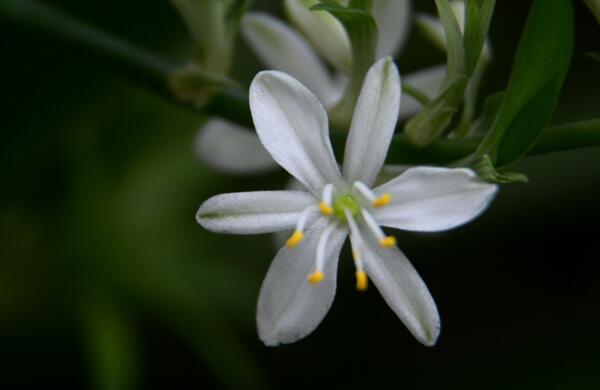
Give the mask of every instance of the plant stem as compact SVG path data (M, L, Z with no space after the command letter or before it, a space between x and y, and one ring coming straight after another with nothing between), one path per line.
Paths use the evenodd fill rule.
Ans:
M401 134L395 137L390 149L387 162L394 164L437 164L444 165L465 158L474 152L481 141L483 137L475 137L457 140L437 140L428 147L421 149L414 148L405 136ZM558 152L581 148L600 146L600 118L586 121L577 122L551 127L545 130L537 143L529 152L529 156Z
M79 49L83 49L103 61L103 65L107 65L155 91L179 105L185 105L171 94L168 85L169 76L176 68L173 64L128 42L33 0L0 0L0 19L25 27L47 37L68 43ZM466 157L475 151L482 139L478 137L448 140L437 140L425 148L415 148L402 133L394 138L388 157L388 163L407 164L447 164ZM539 141L528 155L534 155L600 145L600 119L596 119L549 128L541 136ZM202 109L185 106L206 115L218 116L236 123L252 127L252 121L246 95L237 91L224 91L214 96L209 104ZM345 133L338 131L333 133L334 144L343 148Z
M425 94L416 88L406 83L402 83L402 92L407 94L411 96L424 106L425 106L431 102L431 99Z

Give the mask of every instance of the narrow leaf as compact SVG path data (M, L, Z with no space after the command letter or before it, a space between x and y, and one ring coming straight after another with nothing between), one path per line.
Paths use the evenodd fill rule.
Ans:
M489 28L494 11L495 5L495 0L467 0L466 5L465 31L464 42L466 54L466 73L471 75L476 67L486 40Z
M461 29L450 4L448 0L435 0L436 4L444 30L446 36L447 48L447 61L448 71L445 88L450 80L457 76L465 73L465 51Z
M514 163L524 156L535 144L542 131L551 119L571 60L573 40L573 8L570 0L534 0L516 55L510 80L498 114L489 132L477 152L478 158L489 153L496 167Z

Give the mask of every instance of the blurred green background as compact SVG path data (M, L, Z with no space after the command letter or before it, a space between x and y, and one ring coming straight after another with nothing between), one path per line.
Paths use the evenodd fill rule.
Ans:
M399 244L418 269L438 302L443 324L442 337L433 350L418 345L373 288L366 294L355 293L352 263L347 252L342 257L338 296L329 315L313 335L293 345L266 349L255 336L254 313L259 287L275 251L271 236L248 237L217 235L204 231L194 221L197 208L207 197L224 192L282 188L288 177L282 172L253 177L232 177L215 172L199 163L193 152L194 136L203 119L114 74L102 64L73 49L11 25L0 24L0 388L129 389L196 388L234 389L293 388L312 386L478 389L600 389L600 343L598 225L600 218L600 148L593 148L531 158L515 168L529 175L531 184L504 186L490 210L476 222L452 232L430 235L398 233ZM191 54L190 41L169 1L54 0L47 3L181 63ZM600 27L578 0L577 7L577 39L572 66L554 123L600 117L600 66L584 53L600 49ZM487 93L504 88L529 2L499 1L491 30L496 60L484 83ZM414 31L398 62L402 72L443 61L443 57ZM241 42L235 60L235 75L247 84L260 65ZM257 1L254 8L280 13L280 2ZM415 1L417 11L433 12L433 2Z

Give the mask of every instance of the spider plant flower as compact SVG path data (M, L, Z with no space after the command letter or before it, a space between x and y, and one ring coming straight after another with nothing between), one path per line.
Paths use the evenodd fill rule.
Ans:
M313 93L291 76L278 71L264 71L255 76L250 89L250 107L258 136L274 160L305 186L307 191L268 191L233 193L214 196L203 203L197 214L197 220L204 228L218 233L253 234L292 230L292 234L273 260L260 291L257 309L257 326L261 341L270 346L297 341L311 333L324 318L334 300L338 260L341 249L349 234L356 271L356 289L366 290L370 279L388 304L413 335L427 347L436 343L440 330L440 320L436 306L426 286L406 257L396 246L396 238L386 233L382 227L424 232L442 231L464 224L477 216L488 206L498 187L480 181L471 170L424 167L414 167L378 187L372 187L383 165L397 120L401 96L400 77L391 57L380 60L368 71L355 110L346 145L342 171L338 166L330 141L326 111Z
M349 39L341 23L326 11L309 11L312 5L317 4L318 0L285 0L284 7L291 25L266 13L250 12L243 17L241 24L241 33L253 51L267 68L285 72L297 79L311 91L328 110L333 108L341 99L346 89L352 57ZM255 146L257 142L252 140L244 133L250 131L224 120L210 120L198 133L196 150L199 158L212 167L231 173L264 172L268 167L263 163L270 157L266 151L257 152ZM376 59L389 55L395 57L401 51L409 32L412 3L408 0L378 0L373 3L372 14L376 21L379 33L376 50ZM410 74L404 77L405 82L431 98L436 98L446 74L446 65L437 65ZM421 104L410 95L404 95L399 115L402 120L409 118L421 109ZM232 150L238 151L239 158L227 158L232 154ZM272 161L270 168L277 168L276 163Z

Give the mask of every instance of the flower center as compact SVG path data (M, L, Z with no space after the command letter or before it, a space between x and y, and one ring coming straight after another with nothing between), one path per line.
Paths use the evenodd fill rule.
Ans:
M364 291L368 284L366 272L363 267L362 254L364 250L364 240L357 224L357 220L370 231L381 247L390 248L396 246L396 239L392 236L387 236L364 204L366 200L374 208L380 208L389 204L392 200L391 194L387 193L377 194L362 182L354 182L355 191L352 195L347 193L334 198L334 188L331 183L324 186L320 203L309 206L302 212L298 220L295 231L287 241L287 247L292 250L303 240L305 228L310 216L317 212L330 219L329 225L323 231L318 239L316 250L315 271L307 277L310 284L318 284L326 277L323 271L327 257L326 248L332 233L341 223L346 224L350 232L350 238L356 270L357 287L358 291Z
M353 217L357 217L359 214L361 206L358 200L354 196L350 195L344 195L337 198L333 203L333 211L336 216L343 221L347 222L345 210L347 209Z

